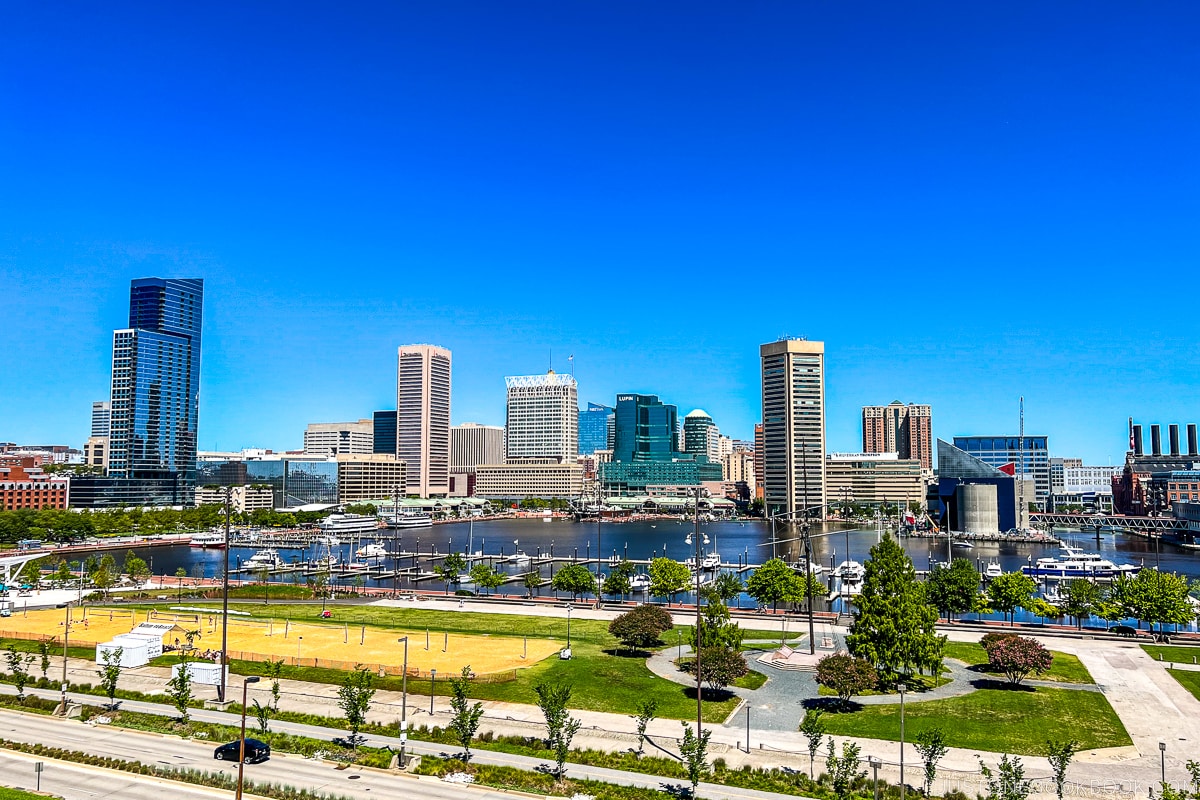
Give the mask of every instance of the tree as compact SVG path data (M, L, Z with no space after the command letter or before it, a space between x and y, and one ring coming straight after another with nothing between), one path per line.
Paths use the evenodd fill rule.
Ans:
M936 777L938 764L948 751L944 734L941 728L936 726L919 731L915 738L915 747L922 759L924 779L924 794L931 797L933 784Z
M810 757L810 767L809 778L815 781L814 768L815 756L819 752L822 741L826 731L826 725L823 718L824 712L819 709L813 709L806 712L799 729L806 739L808 753Z
M865 565L865 576L861 593L856 601L858 609L847 640L850 652L887 672L893 681L903 672L926 667L936 672L940 665L945 637L936 634L937 611L927 603L923 588L917 581L912 561L890 535L885 535L870 551L870 556Z
M717 602L728 605L728 602L738 597L746 588L745 584L737 574L730 572L722 572L709 584L701 589L706 601L710 604Z
M984 646L989 658L989 669L1002 672L1013 686L1019 686L1022 681L1031 674L1041 675L1051 666L1053 657L1039 641L1027 637L1013 636L999 639Z
M782 559L774 558L767 561L754 571L746 585L746 591L761 607L769 603L773 610L777 610L778 602L788 599L796 573Z
M34 659L33 654L25 655L20 653L10 644L5 655L7 665L11 680L17 691L18 698L24 699L24 689L30 682L31 677L28 670Z
M824 596L825 588L815 574L809 570L794 574L792 579L787 586L783 600L795 607L802 604L806 606L809 598L815 599Z
M269 604L269 591L270 567L266 564L261 564L255 572L255 577L263 586L263 595L264 605Z
M952 619L954 614L963 614L971 611L976 597L979 593L979 576L974 565L968 559L954 558L948 567L941 565L935 567L929 576L926 586L927 597L929 602L946 614L947 619Z
M702 647L699 651L699 679L714 691L722 690L747 673L748 669L745 658L739 651L723 646ZM695 676L697 659L693 658L684 665L684 671Z
M1080 743L1075 740L1058 741L1054 740L1046 740L1046 756L1051 766L1058 800L1063 800L1067 770L1069 764L1080 747Z
M181 566L175 572L175 576L178 580L177 600L182 598L182 587L184 578L187 578L187 569Z
M48 671L51 665L50 657L50 653L55 641L56 636L51 638L39 640L37 645L40 658L40 668L43 680L48 678Z
M663 633L671 630L674 626L670 613L658 606L648 605L641 605L616 617L611 621L608 629L610 634L617 638L624 646L633 649L644 649L658 644Z
M506 576L494 569L491 565L480 562L475 564L470 571L470 579L478 587L487 591L491 591L503 584Z
M118 648L104 651L101 657L101 666L97 673L100 679L101 685L109 700L109 708L115 708L115 698L118 688L118 683L122 669L121 661L123 654L123 646Z
M253 702L254 713L259 727L260 733L265 734L269 733L269 726L271 710L270 704L262 704L257 698Z
M282 674L284 664L284 660L281 658L277 660L268 660L264 669L264 675L271 680L270 693L271 693L273 709L278 713L281 693L280 679Z
M1200 800L1200 762L1190 760L1186 762L1186 767L1190 775L1190 789L1176 789L1165 782L1161 784L1161 792L1157 795L1152 787L1149 791L1150 800Z
M708 771L707 758L707 749L712 733L710 729L702 729L698 737L690 724L682 723L684 734L679 746L681 758L685 767L691 786L691 797L696 797L698 784Z
M740 650L744 634L738 624L732 621L727 606L718 600L704 607L699 627L691 626L688 630L688 641L694 648L721 647L736 650Z
M1187 599L1188 587L1186 578L1154 569L1144 568L1132 579L1123 577L1112 586L1112 593L1119 601L1127 614L1151 625L1158 624L1160 633L1166 624L1185 624L1196 618Z
M829 736L826 763L834 794L841 800L847 800L851 794L854 780L859 777L860 755L861 749L858 745L847 741L842 743L842 753L840 757L836 755L835 747L833 738Z
M70 565L67 561L60 559L56 564L56 572L53 578L65 587L74 577L72 573Z
M356 665L355 670L346 675L338 692L338 706L342 711L351 735L351 740L355 750L357 745L357 734L366 721L366 716L375 692L372 673L361 665Z
M669 602L673 600L675 594L688 587L692 579L691 571L682 563L665 557L654 558L648 569L650 580L649 592L652 596L667 597Z
M467 569L467 564L466 560L462 554L458 552L453 552L448 554L441 564L435 571L446 586L446 593L448 594L450 584L455 584L459 583L461 573Z
M1019 572L1005 573L991 580L987 589L987 597L992 608L1005 614L1008 621L1013 624L1012 614L1018 608L1024 608L1029 602L1037 588L1037 584L1032 577Z
M636 566L627 560L622 560L615 566L611 568L609 573L605 578L602 588L603 593L612 596L625 596L632 591L631 578L636 571Z
M1066 582L1061 588L1061 596L1060 610L1068 616L1076 619L1077 628L1081 629L1083 620L1094 612L1099 606L1101 602L1101 593L1098 587L1089 580L1077 578Z
M1019 757L1013 757L1011 761L1006 753L999 763L997 775L980 759L980 771L984 778L988 789L986 800L1027 800L1032 788L1032 781L1024 780L1024 769Z
M538 683L534 688L538 698L537 704L543 713L547 730L546 746L555 753L556 763L556 775L561 779L564 773L566 759L570 750L570 743L580 726L580 722L569 715L567 708L572 692L571 685L561 684Z
M594 592L596 588L595 577L583 564L571 564L559 570L552 578L551 585L556 592L570 592L574 600L583 594Z
M525 574L522 580L522 585L527 591L527 597L532 598L534 594L540 587L542 580L540 572L532 571Z
M141 586L151 574L151 570L145 560L138 556L131 550L125 557L123 566L125 572L136 585Z
M656 698L648 698L640 701L637 706L637 714L635 717L637 727L638 751L639 757L644 751L644 744L646 737L646 731L650 722L655 718L658 706Z
M467 697L470 687L471 676L470 665L463 667L461 675L451 678L450 683L452 695L450 703L453 714L452 720L448 726L454 733L458 742L464 751L462 761L467 762L470 757L470 745L479 727L483 711L482 703L478 702L471 705Z
M189 709L192 698L192 678L189 666L187 651L183 651L178 666L171 679L167 682L168 694L172 700L173 704L180 715L180 721L185 726L189 724Z
M836 692L842 704L847 706L853 696L875 688L878 684L878 675L872 664L866 659L846 654L832 654L824 657L817 662L816 678L819 685Z

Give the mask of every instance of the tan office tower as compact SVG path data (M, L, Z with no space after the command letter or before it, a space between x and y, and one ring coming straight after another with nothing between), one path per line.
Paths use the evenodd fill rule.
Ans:
M923 470L932 470L931 406L927 405L905 404L895 401L886 406L866 406L862 407L863 437L863 453L897 453L900 459L919 460Z
M824 343L799 339L788 339L761 345L763 418L764 505L767 515L789 514L798 519L806 509L811 516L822 517L825 497Z
M417 344L401 346L398 351L396 446L398 458L406 462L407 492L424 498L446 496L449 491L450 420L451 388L451 351L437 346Z

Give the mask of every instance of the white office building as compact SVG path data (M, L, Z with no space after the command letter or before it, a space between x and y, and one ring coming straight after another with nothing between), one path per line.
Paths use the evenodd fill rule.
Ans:
M450 461L451 471L455 473L470 473L480 464L497 464L505 462L505 428L468 422L451 428L451 448Z
M577 384L572 376L549 372L543 375L506 377L507 405L505 432L506 440L505 459L509 461L524 459L555 459L564 463L575 461L578 454L578 405Z
M361 419L355 422L315 423L307 425L304 435L304 452L308 454L328 456L346 454L371 454L373 450L373 419Z

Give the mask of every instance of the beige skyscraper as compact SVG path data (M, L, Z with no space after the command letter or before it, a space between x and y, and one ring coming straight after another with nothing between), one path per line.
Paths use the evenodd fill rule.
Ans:
M824 393L824 342L788 339L761 345L760 354L762 367L764 496L765 510L768 515L793 514L809 509L812 516L820 516L825 502L825 420Z
M446 496L449 492L451 374L451 351L434 345L417 344L401 346L398 351L396 443L398 457L406 462L407 492L424 498Z

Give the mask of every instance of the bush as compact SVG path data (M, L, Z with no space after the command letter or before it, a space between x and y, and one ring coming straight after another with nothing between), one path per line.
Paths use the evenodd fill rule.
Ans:
M979 644L987 651L995 644L1000 641L1017 637L1019 635L1014 632L993 632L985 635L981 638Z
M852 696L875 688L878 683L878 676L873 666L864 659L844 654L827 655L817 663L816 677L818 684L835 692L843 704L848 704Z
M660 644L660 636L674 627L670 613L658 606L646 604L637 607L613 619L609 626L609 632L627 647L635 649L651 647Z
M1017 686L1031 674L1040 675L1050 668L1054 656L1038 641L1029 637L1012 636L993 640L990 645L985 645L989 660L989 668L1004 673L1010 684Z

